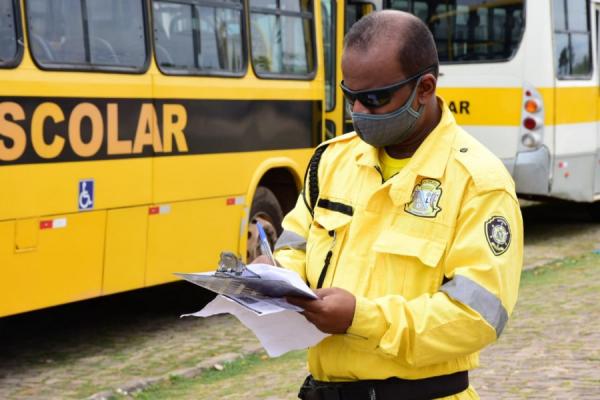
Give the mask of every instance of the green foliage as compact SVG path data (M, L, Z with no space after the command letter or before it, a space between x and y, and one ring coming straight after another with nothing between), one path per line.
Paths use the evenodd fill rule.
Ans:
M584 273L586 268L600 265L600 254L591 253L587 253L577 257L569 257L551 262L545 265L532 269L524 271L521 278L521 285L541 285L546 284L551 281L568 277L568 275L572 275L580 273Z

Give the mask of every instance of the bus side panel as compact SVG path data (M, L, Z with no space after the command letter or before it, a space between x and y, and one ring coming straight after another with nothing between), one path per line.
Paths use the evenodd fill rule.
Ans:
M555 110L554 114L555 132L555 149L554 176L551 196L578 201L589 201L593 200L595 161L596 157L597 115L597 108L596 104L598 93L597 86L576 86L570 81L557 81L557 86L555 94Z
M146 280L145 285L149 286L176 280L175 272L194 272L215 270L219 259L219 250L238 252L240 229L240 223L243 211L243 205L236 204L235 198L218 197L210 199L158 205L157 213L149 215L148 230L148 242Z
M106 242L102 294L108 294L144 287L146 253L147 223L149 208L145 206L141 207L111 210L107 211L106 236Z
M248 153L210 154L199 156L159 157L154 160L154 202L180 201L230 195L234 194L238 195L247 193L247 183L258 161L264 159L264 153L258 152Z
M102 280L102 259L104 247L104 228L106 213L102 211L37 218L0 222L0 292L2 296L0 303L0 316L4 316L93 297L100 295Z
M0 220L77 212L80 186L80 180L93 180L94 203L92 208L96 210L121 207L138 204L149 204L151 200L151 174L152 162L151 158L54 163L50 164L33 164L0 166Z

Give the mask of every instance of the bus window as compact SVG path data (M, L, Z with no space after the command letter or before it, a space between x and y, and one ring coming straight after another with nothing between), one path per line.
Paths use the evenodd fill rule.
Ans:
M485 0L440 0L436 1L426 0L417 1L413 0L388 0L387 7L413 13L428 25L436 41L440 62L445 63L479 61L497 61L510 59L517 50L521 40L524 28L524 0L505 1L497 0L493 1Z
M87 0L88 28L89 34L91 63L97 65L111 65L136 68L142 68L146 61L144 15L142 4L139 0L113 0L109 1L103 0Z
M555 65L557 77L560 79L582 78L591 77L591 52L589 18L589 2L586 0L553 0L554 41L555 49Z
M85 64L85 48L83 38L83 28L81 14L81 2L77 0L57 0L49 3L45 0L27 0L27 11L30 46L34 59L41 64L46 65L53 63L66 64Z
M193 74L230 74L239 75L245 73L243 30L243 8L241 0L227 0L216 6L214 1L198 1L194 4L165 1L153 1L156 58L160 69L166 73L176 74L180 73Z
M325 68L325 89L326 111L331 111L335 106L336 73L335 52L336 52L335 45L336 31L335 4L334 0L323 0L321 4L322 11L323 27L324 56Z
M290 77L299 76L308 76L315 68L314 51L312 1L308 0L250 0L251 14L250 22L251 26L252 60L255 72L260 76L267 76L282 75Z
M364 16L376 10L376 6L368 0L361 0L356 2L352 1L348 1L345 7L345 19L344 32L348 32L354 23L355 23Z
M54 69L143 70L147 58L142 0L55 0L51 2L44 0L27 0L26 5L29 33L29 40L34 60L44 67Z
M17 45L17 21L13 0L0 0L0 67L7 66L13 66L17 58L19 48Z

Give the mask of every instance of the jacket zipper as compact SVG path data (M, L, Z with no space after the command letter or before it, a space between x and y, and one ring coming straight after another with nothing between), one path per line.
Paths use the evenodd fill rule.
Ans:
M386 182L385 181L382 170L381 169L378 165L375 165L374 168L376 169L379 174L381 178L381 182L382 184Z
M328 252L327 253L325 258L323 267L317 283L317 289L322 288L329 266L331 262L331 259L333 255L333 251L335 247L337 235L334 229L333 231L329 231L329 235L333 237L333 240Z

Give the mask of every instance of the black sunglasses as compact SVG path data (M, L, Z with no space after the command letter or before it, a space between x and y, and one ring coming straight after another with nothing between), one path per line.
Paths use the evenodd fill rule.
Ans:
M394 84L378 88L355 91L345 86L344 81L339 84L345 97L348 102L352 106L356 100L359 100L361 104L368 108L375 108L384 106L390 102L394 93L407 84L422 76L428 72L437 68L437 65L432 65L413 75L408 78Z

